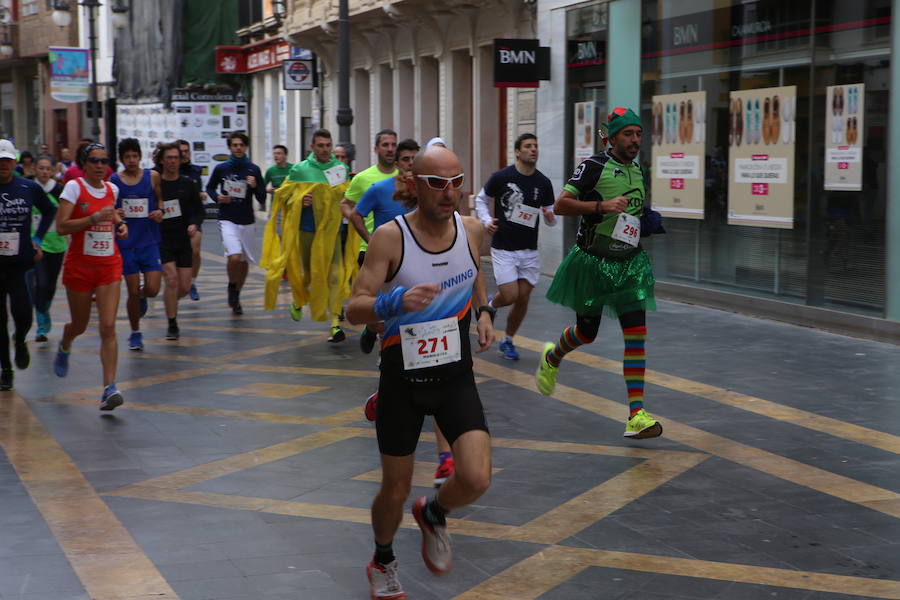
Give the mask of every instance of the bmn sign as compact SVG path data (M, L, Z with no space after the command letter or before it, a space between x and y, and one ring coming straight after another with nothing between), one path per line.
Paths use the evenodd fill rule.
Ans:
M550 62L550 47L539 47L539 40L531 39L494 39L494 87L539 87L539 80L549 80Z

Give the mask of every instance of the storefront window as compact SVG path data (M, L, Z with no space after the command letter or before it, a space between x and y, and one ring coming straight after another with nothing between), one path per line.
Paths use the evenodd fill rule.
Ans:
M607 30L608 14L606 2L599 2L567 11L567 44L566 67L567 76L566 129L566 172L571 173L577 163L595 153L599 142L597 131L598 125L606 116ZM577 219L565 219L564 244L568 248L574 241L577 230Z
M702 131L705 137L702 214L687 218L666 215L667 235L649 238L648 245L659 280L774 297L790 301L881 315L884 309L886 178L886 146L890 44L890 0L871 0L843 4L834 0L709 2L710 10L696 11L706 3L669 0L643 0L642 121L657 130L669 122L665 95L705 91ZM859 190L850 183L828 183L826 129L837 127L833 145L852 161L854 140L859 149ZM751 184L739 179L768 160L773 163L772 182L791 169L787 185ZM649 173L653 172L652 151L658 137L646 138L641 158ZM832 106L825 106L829 86L841 86ZM678 107L675 102L671 113L679 126ZM843 160L839 168L854 172Z

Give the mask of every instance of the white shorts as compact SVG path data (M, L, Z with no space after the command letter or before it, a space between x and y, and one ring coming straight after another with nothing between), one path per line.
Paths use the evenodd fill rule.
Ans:
M491 248L494 277L497 285L503 285L523 279L533 286L537 284L540 273L540 258L538 250L519 250L513 251Z
M241 225L225 220L218 220L224 251L226 257L239 254L242 255L242 261L256 263L252 250L254 242L254 224Z

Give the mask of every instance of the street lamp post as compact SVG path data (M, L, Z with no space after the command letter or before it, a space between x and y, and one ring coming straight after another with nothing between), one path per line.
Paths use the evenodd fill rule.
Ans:
M87 8L88 16L88 36L90 52L91 70L90 99L92 126L92 136L95 141L99 141L100 132L99 117L100 108L99 104L96 61L97 46L96 23L95 9L102 6L99 0L82 0L79 5ZM53 0L53 20L59 27L67 27L71 22L71 15L68 0ZM112 0L113 23L116 28L120 28L127 24L128 0Z
M339 0L339 44L338 107L336 118L339 128L339 144L344 147L350 161L354 158L355 150L351 142L351 136L350 127L353 122L353 112L350 106L350 95L349 91L350 79L350 56L348 0Z
M92 110L92 137L95 141L99 141L100 132L99 117L98 87L97 80L96 57L97 48L96 39L95 8L100 6L99 0L83 0L80 4L88 9L88 36L90 49L91 71L90 99Z

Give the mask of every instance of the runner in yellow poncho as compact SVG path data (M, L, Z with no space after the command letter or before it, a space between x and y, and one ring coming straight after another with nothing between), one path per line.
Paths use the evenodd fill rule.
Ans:
M344 300L349 297L351 280L357 269L355 252L344 252L341 246L341 221L340 202L347 187L347 167L331 155L332 140L330 132L321 129L314 132L310 156L294 166L288 178L277 191L274 197L271 216L265 231L261 266L268 269L266 285L265 309L275 309L280 282L286 271L292 288L291 317L300 321L303 306L308 304L312 320L323 321L331 317L332 326L330 342L342 342L346 337L338 322ZM345 248L358 248L359 238L355 231L349 231ZM281 237L278 231L279 214L281 223Z

